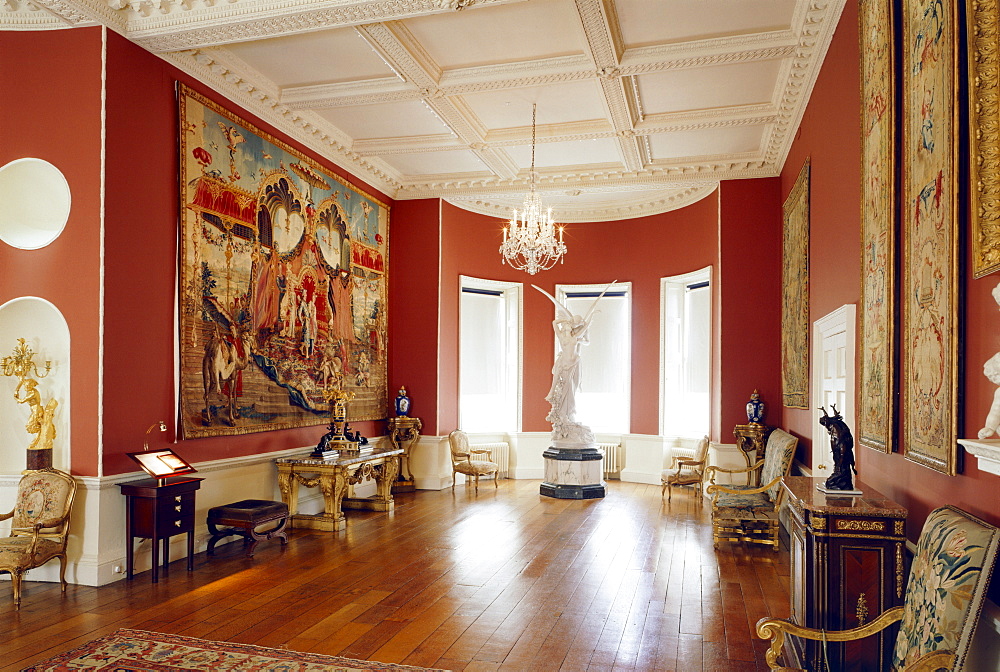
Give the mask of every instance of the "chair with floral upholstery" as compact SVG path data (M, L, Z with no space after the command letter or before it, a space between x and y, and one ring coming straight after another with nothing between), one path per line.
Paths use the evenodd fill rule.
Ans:
M480 476L493 474L496 488L499 465L491 460L492 455L490 450L484 449L471 449L466 432L455 430L449 436L453 474L452 490L455 487L456 474L460 473L473 477L475 485L475 491L478 492L478 483ZM476 459L476 455L485 457Z
M1000 543L1000 530L952 506L945 506L934 510L928 517L919 538L903 606L891 608L861 627L842 631L826 631L803 627L784 619L764 618L757 623L758 637L772 640L765 659L773 671L795 669L779 667L778 661L786 634L818 641L854 641L880 632L893 623L900 622L890 669L909 672L965 669L966 659L980 615ZM872 669L882 669L879 661L871 661Z
M669 489L667 499L671 499L672 490L673 486L694 486L698 495L696 501L700 504L704 496L703 488L709 445L709 437L705 436L700 441L693 457L681 456L673 456L670 468L661 471L661 499L665 490Z
M0 521L11 519L10 537L0 539L0 572L7 572L11 574L15 608L20 608L22 577L28 569L39 567L55 557L60 559L60 580L65 593L66 547L69 534L71 509L77 486L76 482L70 475L55 469L26 472L19 482L14 509L8 513L0 515Z
M789 473L798 439L781 429L774 429L768 437L763 458L749 468L730 470L712 466L707 468L711 483L705 491L712 496L713 543L717 544L721 540L740 541L769 545L778 550L778 514L783 494L780 480ZM716 473L748 473L749 483L755 482L751 475L759 469L761 487L733 484L721 485L715 483Z

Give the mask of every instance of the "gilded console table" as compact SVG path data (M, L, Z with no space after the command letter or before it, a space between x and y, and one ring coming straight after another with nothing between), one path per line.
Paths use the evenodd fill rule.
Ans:
M392 488L394 492L409 492L414 490L413 478L409 466L409 457L411 448L419 438L419 433L422 428L422 422L418 417L396 416L387 421L388 436L392 444L403 451L400 457L400 466L399 475Z
M740 450L746 462L748 468L763 458L767 439L774 428L760 423L749 423L744 425L735 425L734 432L737 446ZM759 486L760 470L748 475L748 485Z
M822 478L786 477L783 482L788 510L791 559L791 621L807 627L830 630L855 628L868 623L885 610L902 604L906 584L905 554L907 509L860 482L854 486L863 493L856 496L834 496L815 490ZM829 670L889 670L898 625L893 625L882 632L857 641L825 643ZM792 637L785 649L794 665L816 670L823 669L823 643ZM880 661L873 667L864 666L863 661Z
M277 459L278 481L283 501L288 505L291 527L336 531L346 526L343 509L358 509L380 511L392 511L394 506L391 489L398 472L401 449L390 444L359 453L344 451L330 458L287 458ZM298 490L300 485L321 488L324 501L324 512L316 514L298 514ZM366 498L348 497L353 486L366 480L374 480L376 484L376 495Z

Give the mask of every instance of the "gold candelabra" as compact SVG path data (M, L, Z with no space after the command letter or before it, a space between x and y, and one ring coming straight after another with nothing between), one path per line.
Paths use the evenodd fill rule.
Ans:
M31 470L51 468L52 464L51 452L56 434L54 423L54 414L59 401L52 397L43 407L40 394L37 388L38 380L47 377L51 370L51 361L45 361L45 372L41 374L34 360L36 354L26 342L24 338L17 338L18 343L12 354L0 359L0 368L5 376L14 376L18 378L18 383L14 391L14 398L17 403L27 404L30 410L29 418L26 427L27 433L36 435L28 447L27 469Z

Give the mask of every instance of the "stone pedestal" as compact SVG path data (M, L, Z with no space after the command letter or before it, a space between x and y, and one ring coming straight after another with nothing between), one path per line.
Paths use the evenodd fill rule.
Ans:
M544 481L540 487L540 494L548 497L568 499L580 499L603 498L605 494L605 486L603 480L603 456L595 444L579 447L552 446L543 453L544 463Z

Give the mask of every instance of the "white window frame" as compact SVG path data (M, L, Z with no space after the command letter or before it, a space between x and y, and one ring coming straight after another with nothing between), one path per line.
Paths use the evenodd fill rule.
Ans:
M621 432L612 432L612 434L628 434L631 430L631 399L632 359L632 282L622 282L610 285L606 284L556 284L555 289L555 297L563 304L569 295L583 293L594 293L599 294L606 290L610 293L624 293L627 300L627 319L623 329L627 346L626 350L628 357L627 367L629 383L626 387L624 394L625 398L625 406L628 410L625 430ZM559 347L558 340L553 333L553 338L555 345L555 356L558 356ZM577 421L589 426L587 422L578 416ZM592 428L596 433L607 434L607 432ZM600 310L600 303L596 309Z
M708 282L709 293L713 292L712 265L687 273L661 278L660 283L660 365L659 388L659 429L661 436L677 436L677 432L668 432L666 412L667 374L671 333L676 333L682 340L687 332L684 324L685 314L683 309L680 316L673 316L668 306L668 294L672 291L686 291L688 286ZM714 345L713 332L713 311L710 310L708 334L710 353ZM711 426L711 391L709 391L709 423L704 432L709 433ZM711 390L711 376L712 359L710 355L709 362L709 389ZM687 351L686 347L682 342L679 349L682 354ZM685 438L699 438L697 437L681 437Z
M459 381L458 393L459 401L458 426L463 427L461 410L462 406L461 325L462 295L464 288L493 292L500 292L505 300L507 316L506 324L509 330L507 342L509 349L513 348L517 351L512 353L508 350L507 356L514 364L514 371L508 370L509 379L508 383L513 387L516 397L515 424L513 428L497 428L498 430L520 432L522 425L523 363L523 283L499 281L459 275L459 333L458 337L459 355L458 371Z

